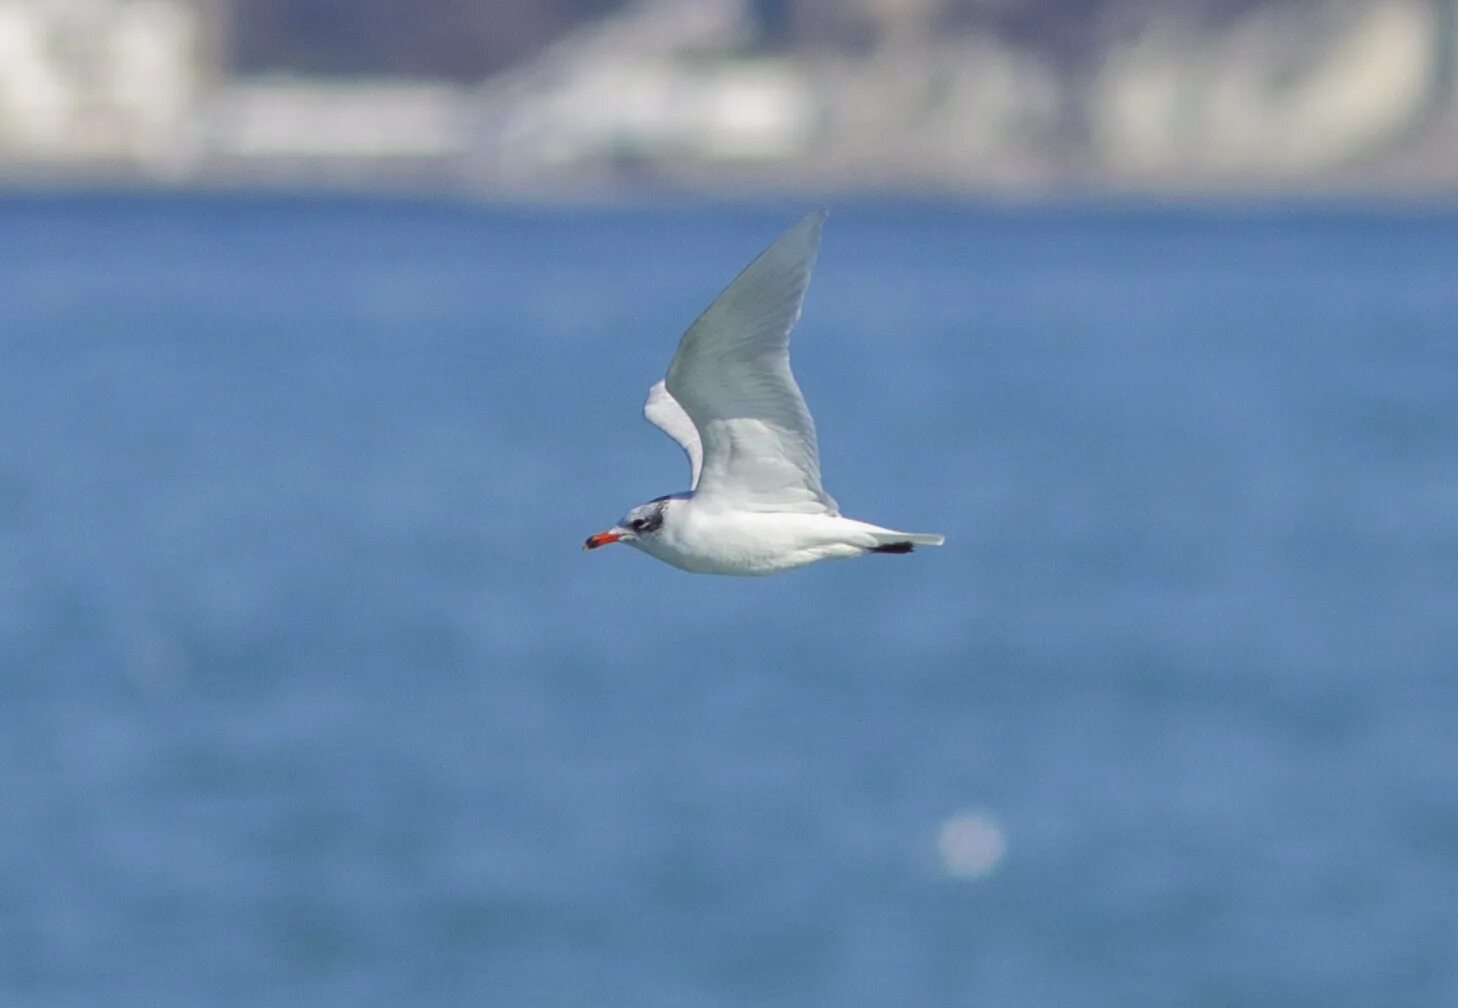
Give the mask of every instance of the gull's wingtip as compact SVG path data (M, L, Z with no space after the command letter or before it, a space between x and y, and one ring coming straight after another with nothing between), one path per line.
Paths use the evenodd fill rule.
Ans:
M830 212L826 209L822 208L809 213L787 231L784 236L788 238L792 235L803 235L817 241L824 223Z
M788 252L806 257L812 262L820 247L822 227L829 211L825 209L819 209L807 215L781 235L770 249L782 249Z

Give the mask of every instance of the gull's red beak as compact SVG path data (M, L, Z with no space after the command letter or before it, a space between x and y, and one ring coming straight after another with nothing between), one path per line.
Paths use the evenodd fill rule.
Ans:
M598 548L617 541L622 537L619 533L611 531L600 532L588 537L583 546L584 550L589 550Z

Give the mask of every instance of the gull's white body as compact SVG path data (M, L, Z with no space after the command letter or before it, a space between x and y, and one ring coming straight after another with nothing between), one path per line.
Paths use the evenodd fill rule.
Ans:
M685 333L665 379L652 387L644 407L645 416L681 445L690 461L692 491L639 506L612 529L589 538L588 548L620 540L675 566L697 573L762 576L826 559L855 557L874 551L908 552L912 544L941 545L940 535L898 532L845 517L821 485L815 426L789 367L788 336L799 314L818 249L823 211L793 227L745 269Z
M720 512L695 505L691 498L670 498L666 520L658 535L636 537L629 544L665 562L694 573L742 575L768 575L822 560L862 556L878 545L908 541L907 535L837 515L788 513Z

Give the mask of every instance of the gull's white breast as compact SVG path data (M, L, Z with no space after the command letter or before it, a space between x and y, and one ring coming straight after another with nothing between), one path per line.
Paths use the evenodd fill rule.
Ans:
M870 531L874 526L837 516L822 514L766 513L722 510L688 499L671 508L660 533L631 543L638 548L663 561L695 573L743 575L768 575L826 559L858 557L880 541Z

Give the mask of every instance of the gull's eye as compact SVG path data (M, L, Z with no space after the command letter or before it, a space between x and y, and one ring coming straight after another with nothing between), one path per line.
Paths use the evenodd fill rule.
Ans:
M641 518L637 518L632 520L629 524L630 529L634 531L642 531L647 524L646 520Z

